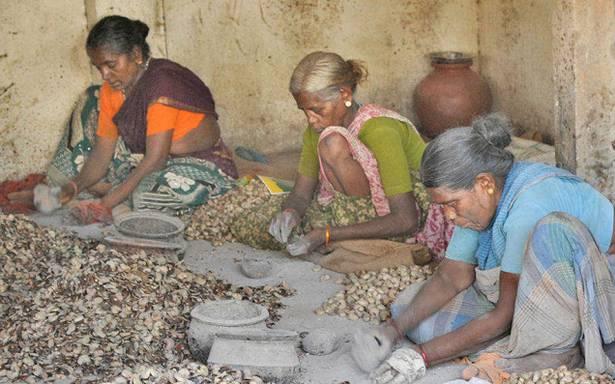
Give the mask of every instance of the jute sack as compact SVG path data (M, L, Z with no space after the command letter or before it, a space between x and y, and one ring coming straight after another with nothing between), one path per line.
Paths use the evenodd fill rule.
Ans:
M403 265L423 265L431 262L431 256L427 248L418 244L411 244L396 242L388 240L371 239L369 240L361 239L363 240L352 240L338 241L331 243L330 248L333 251L319 259L319 263L322 267L336 272L347 273L362 271L378 271L383 268L388 268Z

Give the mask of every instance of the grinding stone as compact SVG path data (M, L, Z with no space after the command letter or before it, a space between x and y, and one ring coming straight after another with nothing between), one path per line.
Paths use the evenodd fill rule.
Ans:
M247 277L255 279L259 279L264 278L270 275L272 271L273 267L271 261L266 259L255 259L247 258L242 261L241 266L241 270Z
M338 341L335 332L325 328L319 328L309 332L304 338L302 342L303 349L304 351L313 355L328 355L337 349Z

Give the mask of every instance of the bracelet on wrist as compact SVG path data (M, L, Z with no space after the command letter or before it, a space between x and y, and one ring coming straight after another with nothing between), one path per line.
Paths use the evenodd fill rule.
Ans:
M431 365L430 364L429 359L428 359L426 354L422 346L422 345L419 344L417 345L422 358L423 358L426 369L427 368Z
M325 231L325 247L328 247L330 242L331 236L331 228L329 224L326 224Z
M63 198L61 198L61 204L64 204L68 202L74 198L78 196L79 191L78 186L73 180L71 180L65 185L69 185L73 191L73 193L71 196L67 196Z
M78 195L79 191L79 189L77 183L75 181L71 180L68 184L72 187L74 192L73 197L76 197Z

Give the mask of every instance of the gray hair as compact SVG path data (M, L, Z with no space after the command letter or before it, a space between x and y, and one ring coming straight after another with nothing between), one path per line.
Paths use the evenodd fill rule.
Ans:
M475 119L470 127L461 127L447 130L429 143L424 152L421 164L421 175L423 183L427 188L445 187L454 190L469 190L474 186L476 176L482 173L490 173L495 177L505 178L514 163L514 155L504 148L511 143L511 131L512 125L509 119L502 114L494 113Z
M332 100L339 96L339 87L343 85L350 86L354 93L357 85L367 78L367 70L364 64L356 60L345 60L339 55L335 53L317 51L309 54L303 58L294 70L290 80L289 90L294 95L305 92L318 94L323 100Z

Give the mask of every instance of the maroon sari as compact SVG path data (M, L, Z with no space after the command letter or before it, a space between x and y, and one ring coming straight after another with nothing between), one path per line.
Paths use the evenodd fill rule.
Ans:
M167 59L151 59L147 68L130 92L120 109L113 119L128 149L133 153L145 153L146 148L147 114L148 107L152 104L164 100L164 104L176 108L205 114L217 118L214 101L211 92L201 79L188 69ZM210 161L217 165L222 171L236 179L238 175L231 153L221 139L211 148L182 156L183 157L193 157Z

